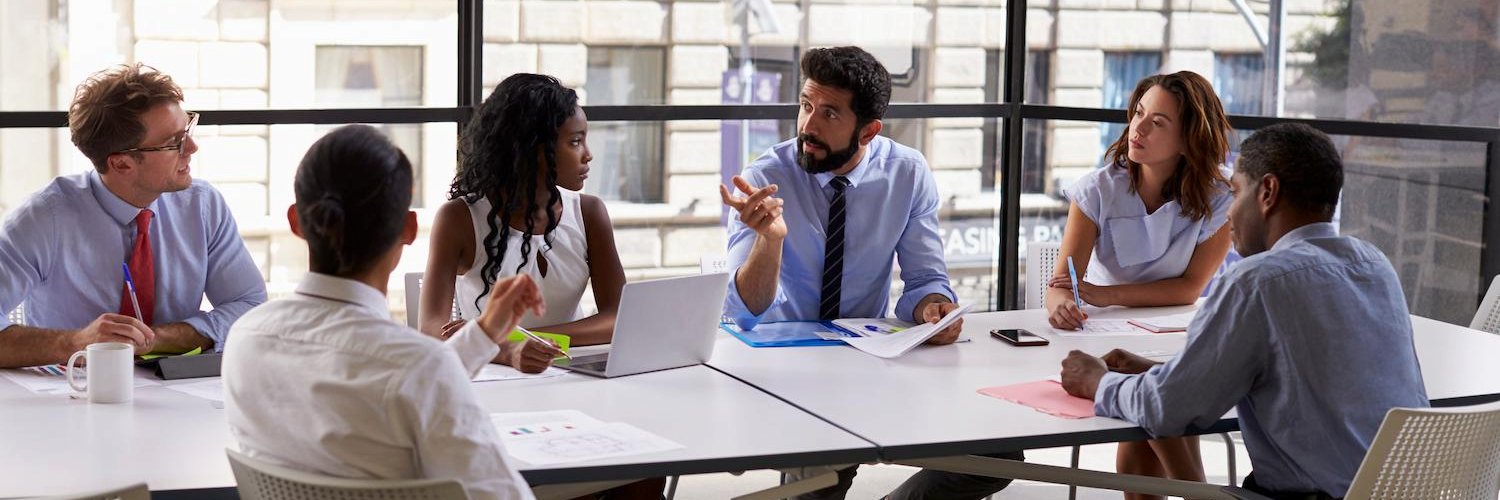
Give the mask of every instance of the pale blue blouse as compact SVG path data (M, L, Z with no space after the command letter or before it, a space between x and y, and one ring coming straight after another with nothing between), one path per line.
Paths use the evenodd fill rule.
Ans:
M1149 215L1139 195L1131 191L1129 171L1120 165L1098 169L1079 179L1063 191L1063 195L1078 207L1100 229L1085 279L1097 285L1113 285L1143 283L1179 277L1185 272L1196 247L1217 232L1226 221L1228 207L1232 198L1226 185L1211 198L1211 216L1196 221L1183 214L1178 200L1169 201ZM1231 173L1224 169L1226 179Z

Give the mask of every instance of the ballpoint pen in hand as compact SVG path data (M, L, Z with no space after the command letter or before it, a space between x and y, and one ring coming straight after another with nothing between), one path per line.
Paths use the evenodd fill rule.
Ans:
M574 359L567 352L562 350L554 343L548 341L538 336L526 329L518 325L514 328L530 339L548 345L558 348L564 357L570 360Z
M139 304L137 295L127 263L122 263L122 268L124 272L124 280L129 293L130 299L135 312L135 317L144 324L143 315Z

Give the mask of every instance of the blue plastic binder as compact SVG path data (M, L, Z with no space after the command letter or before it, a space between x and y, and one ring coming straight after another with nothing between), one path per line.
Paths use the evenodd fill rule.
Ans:
M809 346L841 346L846 344L840 341L820 338L814 333L821 331L850 335L837 328L816 321L798 321L794 322L775 322L758 324L751 330L743 330L731 322L721 323L721 328L752 347L786 347Z

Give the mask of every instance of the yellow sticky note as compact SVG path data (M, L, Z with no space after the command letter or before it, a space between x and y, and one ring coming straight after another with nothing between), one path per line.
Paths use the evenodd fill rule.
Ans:
M202 353L202 349L201 346L187 352L177 355L161 353L153 353L139 356L139 359L146 361L171 356L194 356Z
M531 332L537 336L555 343L562 352L568 352L570 344L570 336L564 334L560 334L541 332L532 330ZM513 342L519 342L526 339L525 335L518 330L514 330L507 339Z

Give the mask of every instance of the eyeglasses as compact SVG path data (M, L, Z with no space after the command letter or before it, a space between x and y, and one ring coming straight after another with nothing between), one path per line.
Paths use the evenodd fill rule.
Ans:
M172 143L167 145L152 147L140 147L127 149L115 152L118 153L131 153L165 151L174 151L182 155L182 150L186 140L192 135L192 130L197 123L200 115L196 112L187 112L188 118L188 123L185 129L179 135L174 138Z

